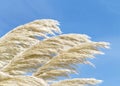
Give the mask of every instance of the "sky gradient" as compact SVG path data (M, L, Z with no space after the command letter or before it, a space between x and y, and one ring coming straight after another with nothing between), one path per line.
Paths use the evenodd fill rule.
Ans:
M0 37L17 26L23 24L27 23L36 19L46 19L50 18L51 19L55 19L59 21L61 25L60 26L64 34L65 33L77 33L86 34L90 36L91 36L92 40L97 41L106 41L111 43L110 49L108 50L104 49L105 55L96 56L97 58L91 61L96 65L96 68L92 68L91 66L85 65L81 65L79 69L80 69L80 75L74 76L75 77L94 77L98 79L102 79L104 82L99 86L119 86L120 84L120 53L120 4L120 0L1 0L0 3Z

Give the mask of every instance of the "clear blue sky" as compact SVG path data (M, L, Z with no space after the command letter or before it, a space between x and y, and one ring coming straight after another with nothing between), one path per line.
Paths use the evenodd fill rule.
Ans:
M84 66L80 66L80 71L81 71L80 75L74 77L93 77L104 80L104 82L99 86L119 86L120 84L120 0L0 0L0 36L4 35L5 33L9 31L13 28L17 26L31 21L36 19L51 18L60 21L61 27L63 32L66 33L82 33L87 34L92 37L93 41L107 41L111 43L111 49L107 50L103 50L106 54L102 56L97 56L97 58L91 61L96 65L96 69L86 65Z

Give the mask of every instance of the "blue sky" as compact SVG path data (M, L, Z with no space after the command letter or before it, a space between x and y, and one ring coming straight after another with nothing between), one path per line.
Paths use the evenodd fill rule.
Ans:
M91 61L96 65L96 69L86 65L81 65L79 69L81 70L80 75L73 77L93 77L104 80L104 82L99 86L119 86L120 82L120 53L119 55L120 49L120 0L1 0L0 3L0 36L2 36L13 28L17 26L31 21L36 19L51 18L60 21L61 26L63 33L83 33L88 35L92 37L92 40L97 41L107 41L111 43L111 49L107 50L103 50L106 54L101 56L97 56L97 58Z

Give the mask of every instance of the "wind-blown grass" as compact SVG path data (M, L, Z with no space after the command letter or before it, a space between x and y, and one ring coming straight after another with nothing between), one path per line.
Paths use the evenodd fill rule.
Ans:
M88 58L94 58L94 55L98 54L102 54L104 53L99 50L99 48L107 48L109 47L109 43L105 42L97 42L91 41L90 37L84 34L74 34L76 33L63 34L58 26L59 24L57 21L49 19L45 19L41 20L37 20L24 25L19 26L9 32L4 36L0 38L0 86L84 86L95 85L101 82L101 80L98 80L91 78L82 79L82 78L66 80L59 81L58 78L63 76L69 78L69 75L73 73L77 73L75 66L78 64L86 64L93 65L89 60ZM33 74L30 76L26 76L27 72L28 73L30 72ZM43 37L43 40L40 40L39 37ZM50 84L49 81L53 81ZM53 36L48 36L51 35ZM58 82L53 82L56 81Z

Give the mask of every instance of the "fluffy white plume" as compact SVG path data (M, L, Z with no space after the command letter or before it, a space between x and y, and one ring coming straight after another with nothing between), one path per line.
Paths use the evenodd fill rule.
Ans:
M0 86L88 86L95 85L101 82L101 80L97 80L92 78L80 79L81 78L68 80L59 81L54 83L54 80L58 80L58 77L69 77L71 73L77 73L76 66L78 64L87 64L94 65L87 60L90 58L94 58L94 55L99 54L104 54L98 49L101 48L108 48L109 43L103 42L95 42L91 41L89 36L82 34L66 34L55 36L57 34L61 34L61 31L59 27L58 28L59 23L57 21L49 19L44 19L42 20L37 20L24 25L22 25L12 30L4 36L0 38ZM27 76L29 72L32 72L32 75ZM53 36L55 37L51 37L51 35Z
M15 57L14 58L9 64L2 69L2 71L3 71L12 75L16 75L23 74L27 72L32 72L36 70L36 69L44 64L54 57L60 53L65 51L74 46L75 46L88 42L90 42L89 37L85 35L77 34L65 34L63 35L59 35L61 36L54 37L47 39L46 39L41 42L40 42L26 50L26 51L20 54Z
M60 24L57 21L49 19L44 19L42 20L37 20L24 25L19 26L7 33L6 35L1 38L0 39L0 68L1 68L9 62L12 58L18 54L19 54L30 47L31 46L35 44L41 40L36 39L38 38L36 37L41 37L46 38L48 34L55 35L54 31L55 32L57 33L61 33L61 32L58 26L56 26Z
M102 42L87 42L71 48L61 53L52 59L47 63L41 67L40 67L36 73L34 73L34 76L42 78L45 80L54 79L56 77L61 76L62 72L64 76L65 74L66 76L67 71L61 72L61 75L60 72L59 71L62 69L67 69L73 73L76 73L72 71L75 71L74 65L81 63L84 64L92 64L86 59L89 58L93 58L95 54L102 54L102 52L98 50L99 47L103 47L107 48L108 47L108 43ZM52 70L56 70L55 72L51 72ZM60 73L56 73L57 71ZM49 74L50 72L50 76Z
M77 78L75 79L65 80L57 82L49 86L92 86L98 84L102 82L101 80L97 80L93 78L87 78L83 79L85 78L79 79L81 78Z
M35 77L31 76L14 76L8 75L2 72L0 72L0 86L49 86L45 81L39 78L39 79Z

